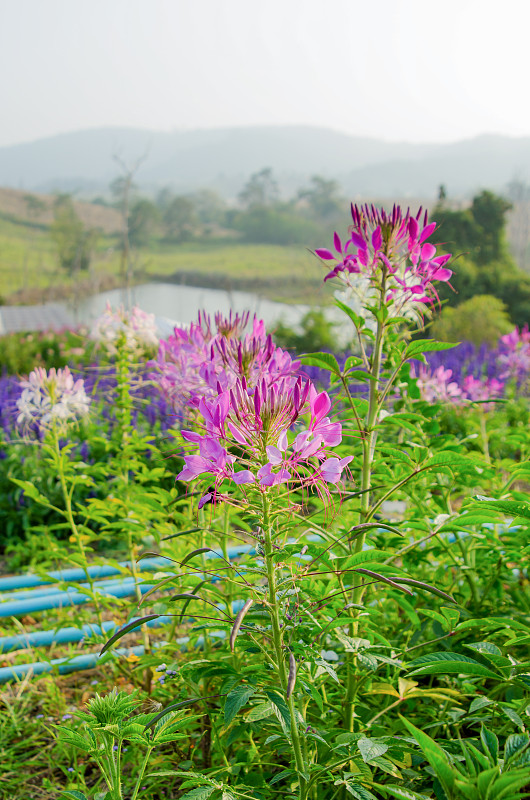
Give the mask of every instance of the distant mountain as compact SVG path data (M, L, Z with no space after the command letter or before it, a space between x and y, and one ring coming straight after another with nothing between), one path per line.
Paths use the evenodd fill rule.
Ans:
M215 188L229 198L235 197L251 173L266 167L272 168L286 195L317 174L336 178L350 196L435 196L439 183L444 183L450 195L467 194L484 187L500 190L514 177L530 178L530 138L513 138L489 135L448 145L397 143L351 136L322 128L295 126L257 127L173 132L162 132L123 128L108 128L64 134L27 143L0 148L0 185L26 190L49 192L55 190L79 192L84 194L105 192L120 170L112 156L118 154L128 163L145 156L137 175L137 184L146 191L168 186L178 193L208 187Z

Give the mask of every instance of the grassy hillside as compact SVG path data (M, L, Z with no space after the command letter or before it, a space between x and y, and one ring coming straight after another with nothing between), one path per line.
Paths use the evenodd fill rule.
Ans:
M322 285L323 272L317 258L302 247L284 247L272 245L248 245L230 242L207 242L173 245L160 245L133 251L131 257L133 281L137 283L152 280L163 280L215 288L255 291L271 299L290 302L323 303L330 294ZM60 298L73 290L73 280L59 265L54 244L45 226L35 227L8 219L0 217L0 294L7 303L33 303ZM101 235L89 272L80 272L81 292L88 293L120 284L120 259L119 242L116 237Z

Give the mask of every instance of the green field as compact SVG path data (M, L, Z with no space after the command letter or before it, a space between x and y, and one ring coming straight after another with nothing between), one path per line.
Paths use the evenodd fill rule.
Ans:
M135 284L157 279L217 288L254 291L272 300L320 305L328 301L330 293L322 284L323 271L319 260L303 247L294 246L258 245L219 241L172 244L158 244L148 249L133 250L131 254L132 278ZM73 289L73 279L60 267L54 244L46 229L38 229L0 218L0 294L6 303L38 302L60 296ZM120 247L117 238L101 237L89 271L79 273L85 291L89 282L97 292L103 278L119 280L120 262Z

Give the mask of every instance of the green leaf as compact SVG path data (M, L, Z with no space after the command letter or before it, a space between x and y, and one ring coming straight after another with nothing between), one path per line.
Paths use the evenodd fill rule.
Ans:
M348 306L339 300L335 298L335 303L350 319L353 323L356 328L360 328L364 327L365 323L362 317L358 315Z
M502 711L510 720L512 722L516 725L521 728L526 727L521 717L511 707L504 705L499 705Z
M252 722L260 720L266 718L270 716L274 713L274 710L271 702L263 702L253 707L249 713L246 716L247 721Z
M348 783L344 786L349 794L350 794L358 800L378 800L370 791L360 784L354 783Z
M500 680L500 676L473 660L466 661L458 659L454 660L436 661L416 669L409 673L411 677L413 676L435 674L464 674L474 676L486 677Z
M323 352L318 352L316 353L312 353L304 354L301 358L302 363L311 366L317 366L332 372L335 376L340 376L341 372L340 367L335 356L329 353Z
M86 795L76 790L62 790L60 798L65 798L65 800L87 800Z
M527 519L530 519L530 505L516 501L504 500L493 500L487 497L477 496L474 499L480 502L482 507L499 512L499 511L513 517L519 517Z
M389 551L384 551L373 548L373 549L364 550L349 557L342 568L347 569L363 563L375 563L379 561L383 561L391 557L392 553Z
M380 791L400 800L429 800L428 796L415 792L409 789L406 789L400 786L388 784L382 785L373 782L373 787Z
M288 777L294 774L292 769L285 769L275 775L267 781L268 785L272 785L283 780Z
M388 745L381 743L376 740L363 737L358 740L357 745L363 759L365 763L369 763L373 759L383 755L389 749Z
M252 687L240 684L234 687L227 696L224 711L224 720L225 724L230 724L240 709L245 705L256 690Z
M265 693L275 708L276 714L282 724L283 729L288 732L291 722L290 711L283 697L275 692L269 691L265 691Z
M433 769L446 790L446 794L451 795L451 791L455 782L455 774L449 765L447 756L443 749L430 737L407 720L400 715L400 719L418 743L425 757Z
M459 343L438 342L431 339L425 339L423 340L417 340L409 344L405 352L404 357L405 360L417 357L419 355L425 352L430 352L447 350L456 347Z
M358 366L363 364L363 359L359 357L355 356L349 356L346 360L344 367L344 371L345 373L354 368Z
M204 786L195 788L181 796L179 800L205 800L210 797L212 793L216 790L216 787L208 786Z
M530 745L530 738L528 734L511 734L506 741L504 751L504 755L506 762L508 762L521 753Z
M491 756L491 762L493 766L497 764L499 749L499 744L497 736L492 732L488 730L485 726L482 726L480 736L484 751Z

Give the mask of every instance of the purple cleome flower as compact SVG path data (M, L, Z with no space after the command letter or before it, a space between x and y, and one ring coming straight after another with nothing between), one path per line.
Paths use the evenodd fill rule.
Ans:
M334 234L335 253L325 248L315 250L316 255L325 261L337 262L324 279L339 278L354 291L364 305L373 303L383 293L385 302L389 303L394 316L421 316L438 298L434 283L439 282L448 282L453 272L445 266L451 257L447 254L436 256L436 247L427 241L436 228L436 223L428 224L427 211L423 216L421 207L415 216L395 205L391 213L367 205L359 207L352 204L351 209L353 224L350 230L350 237L344 244L338 234Z
M237 379L231 391L219 391L217 397L200 399L199 406L204 432L182 431L183 439L198 446L200 452L185 457L185 466L177 478L188 482L206 474L214 476L215 488L208 491L200 500L199 507L214 500L223 481L228 480L239 486L254 486L264 490L282 484L295 485L302 487L314 486L322 493L327 493L326 484L337 484L344 468L352 459L351 455L341 460L330 456L329 449L341 443L342 431L340 423L331 421L327 415L331 407L331 400L325 392L318 393L310 382L299 377L294 384L290 378L283 378L269 385L264 376L255 388L250 388L244 378ZM293 437L291 427L304 415L309 415L309 426ZM228 448L237 449L238 456L232 455Z
M189 329L176 327L172 336L160 343L157 360L154 364L158 371L152 376L158 383L162 393L178 414L189 417L197 411L201 398L216 397L220 391L229 391L239 379L245 379L248 386L253 387L264 377L269 383L297 373L300 365L286 352L274 345L271 336L267 335L263 321L253 318L251 332L244 335L244 330L249 321L250 315L231 315L226 319L217 313L214 326L208 315L200 313L198 323L192 323Z

